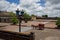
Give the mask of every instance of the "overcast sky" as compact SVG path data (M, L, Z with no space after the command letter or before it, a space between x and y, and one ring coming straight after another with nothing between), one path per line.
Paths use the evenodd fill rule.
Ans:
M48 16L52 17L56 17L56 16L60 17L60 0L0 0L0 11L7 11L5 10L10 11L16 12L14 11L18 8L21 10L22 9L26 10L29 14L34 14L39 16L47 14Z

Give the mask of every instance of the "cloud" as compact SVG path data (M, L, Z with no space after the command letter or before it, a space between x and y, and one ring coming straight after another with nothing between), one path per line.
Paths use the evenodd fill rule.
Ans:
M17 5L13 3L9 3L8 1L4 0L0 0L0 11L12 11L16 10L17 6Z
M25 11L27 12L31 15L32 14L38 15L39 16L47 14L49 17L56 17L56 16L60 17L60 0L45 0L45 5L44 3L45 6L44 7L40 6L44 4L38 3L39 2L42 0L20 0L20 4L16 5L18 4L7 2L9 1L4 0L0 0L0 10L6 11L4 10L10 11L14 11L15 13L15 11L18 7L21 11L21 9L27 10Z
M11 5L10 3L9 9L8 7L7 11L11 11L15 12L15 10L16 10L18 5L17 5L13 3Z
M10 3L4 0L0 0L0 10L6 10L10 4L8 4Z
M39 5L42 5L40 3L36 3L40 1L41 0L29 0L31 1L27 0L20 0L20 7L19 5L20 9L21 9L21 8L25 10L30 14L34 14L39 16L40 12L42 15L42 10L45 8Z
M45 13L49 15L51 17L57 17L55 16L60 17L60 0L46 0L45 9Z
M48 1L52 4L59 4L60 2L60 0L45 0Z
M29 0L31 1L27 0L20 0L20 4L16 5L15 3L11 3L11 4L5 0L1 0L3 1L0 1L0 8L1 10L14 11L16 10L16 8L22 9L26 10L29 14L34 14L40 16L45 12L43 12L44 8L45 7L39 6L42 4L36 2L38 2L41 0ZM1 9L1 7L2 7L2 8Z
M58 16L59 18L60 14L59 16L60 12L60 1L58 0L59 1L53 0L46 0L45 7L39 6L42 4L38 3L40 4L36 3L40 1L41 0L35 0L37 1L33 0L29 1L30 0L21 0L20 3L21 1L20 6L21 8L26 9L29 13L30 14L34 14L39 16L47 14L49 17L54 17Z

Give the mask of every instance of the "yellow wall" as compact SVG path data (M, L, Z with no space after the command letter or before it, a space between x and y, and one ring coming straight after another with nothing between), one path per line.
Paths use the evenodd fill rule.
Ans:
M32 20L36 20L36 17L33 16L31 19Z

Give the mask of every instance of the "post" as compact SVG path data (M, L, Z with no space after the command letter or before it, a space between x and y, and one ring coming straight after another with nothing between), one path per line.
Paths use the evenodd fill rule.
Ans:
M21 19L19 17L19 32L21 32Z
M20 12L18 8L16 11L16 14L19 21L19 32L21 32L21 18L19 14Z
M17 18L19 19L19 32L21 32L21 26L22 18L24 13L23 9L21 12L18 8L16 11Z

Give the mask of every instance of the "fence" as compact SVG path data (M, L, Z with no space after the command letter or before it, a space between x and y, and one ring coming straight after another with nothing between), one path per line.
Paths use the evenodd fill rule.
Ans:
M11 32L0 30L0 39L9 40L34 40L35 38L34 37L34 33L30 32L32 33L26 35L26 34L19 33L13 32Z

